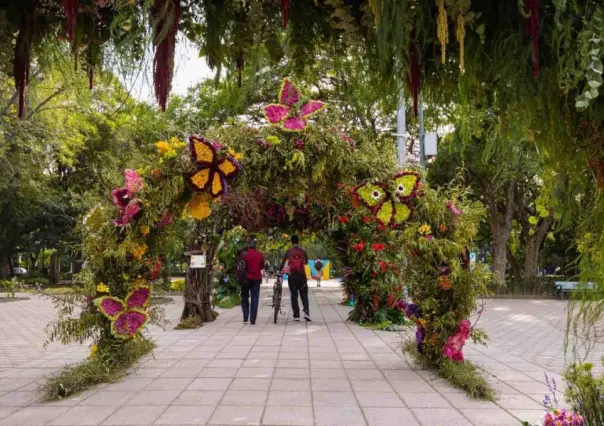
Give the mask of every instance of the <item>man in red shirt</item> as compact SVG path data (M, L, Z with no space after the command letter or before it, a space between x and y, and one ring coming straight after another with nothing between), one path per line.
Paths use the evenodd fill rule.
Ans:
M265 261L263 254L256 250L256 241L252 238L249 242L247 252L244 257L245 261L245 282L242 287L241 298L241 303L244 319L244 323L248 323L248 317L251 324L255 324L257 315L259 300L260 287L262 280L262 271ZM249 299L251 295L251 311Z

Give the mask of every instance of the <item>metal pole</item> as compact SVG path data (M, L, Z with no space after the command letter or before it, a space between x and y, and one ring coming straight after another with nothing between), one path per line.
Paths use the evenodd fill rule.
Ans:
M406 158L406 122L405 109L404 94L403 87L401 87L399 94L397 117L397 149L398 167L400 168L404 167L405 162Z
M422 169L425 169L425 141L424 118L424 112L422 98L420 94L419 103L419 145L420 151L419 156L420 154L420 165Z

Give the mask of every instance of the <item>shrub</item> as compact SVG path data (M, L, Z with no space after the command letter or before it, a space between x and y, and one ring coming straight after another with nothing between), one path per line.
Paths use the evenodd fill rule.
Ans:
M228 295L222 298L218 301L217 306L223 309L230 309L234 307L239 306L241 303L241 299L239 295L237 294L231 294L233 295Z
M97 351L92 350L90 359L81 363L66 367L55 376L48 379L39 390L46 401L65 398L78 393L98 384L116 382L126 375L131 367L135 365L141 357L151 352L154 346L152 342L144 338L131 340L124 343L116 344Z
M185 280L181 279L177 280L175 280L171 282L170 286L170 290L174 292L181 292L184 290L185 284Z
M453 386L463 390L472 398L491 401L495 401L495 392L475 365L468 361L461 362L457 362L446 359L442 359L438 364L434 364L426 357L418 353L415 340L410 339L404 343L404 351L411 355L415 360L423 366L435 370L438 376L446 380Z
M571 363L567 369L564 376L568 386L565 397L571 404L573 409L581 414L584 418L585 422L585 426L595 426L604 425L604 374L599 377L594 377L593 372L593 364L589 363L577 364L579 363ZM604 365L604 356L601 361Z

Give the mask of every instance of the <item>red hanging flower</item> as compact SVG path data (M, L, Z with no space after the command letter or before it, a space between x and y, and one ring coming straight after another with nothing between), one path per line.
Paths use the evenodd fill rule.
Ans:
M388 268L388 264L384 261L383 260L379 262L381 272L384 273L386 272Z
M371 222L372 220L373 219L369 216L364 216L362 219L365 224L366 222L366 224Z
M353 250L357 252L363 252L365 248L365 244L363 240L362 240L353 246Z
M371 244L372 251L373 250L377 252L381 251L385 249L385 244L381 243L375 243Z
M339 223L343 224L348 223L349 220L348 219L346 216L342 215L343 216L340 216L338 220L339 220Z

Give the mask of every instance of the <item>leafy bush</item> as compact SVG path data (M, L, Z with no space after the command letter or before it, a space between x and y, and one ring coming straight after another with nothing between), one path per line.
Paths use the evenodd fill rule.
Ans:
M564 376L568 386L566 393L566 398L571 404L573 409L582 415L585 421L585 426L597 426L604 425L604 374L599 377L594 377L593 372L593 364L589 363L577 364L579 363L571 363L567 369ZM601 361L604 365L604 356Z
M435 370L438 376L446 380L453 386L463 390L471 397L477 399L495 401L495 392L482 375L479 369L469 361L459 362L444 359L437 365L430 362L426 357L421 355L417 350L417 346L415 340L410 339L404 343L404 351L411 355L415 360L423 366Z
M115 344L91 353L90 360L71 366L66 367L55 376L50 377L41 387L40 391L44 399L49 401L65 398L78 393L98 384L115 382L127 375L130 368L136 364L141 357L151 352L155 344L145 338L130 340L124 343Z
M239 306L241 303L241 299L239 295L237 294L231 294L233 295L229 295L225 296L217 302L216 306L217 306L223 309L230 309L234 307Z
M178 279L180 280L175 280L171 282L170 286L170 290L176 292L182 292L184 289L185 284L185 280L183 279Z
M0 280L0 289L5 293L7 298L14 298L15 296L15 291L17 282L16 279L12 279L14 280Z
M21 279L25 284L30 285L37 285L46 286L50 284L50 280L48 278L44 277L25 277Z

